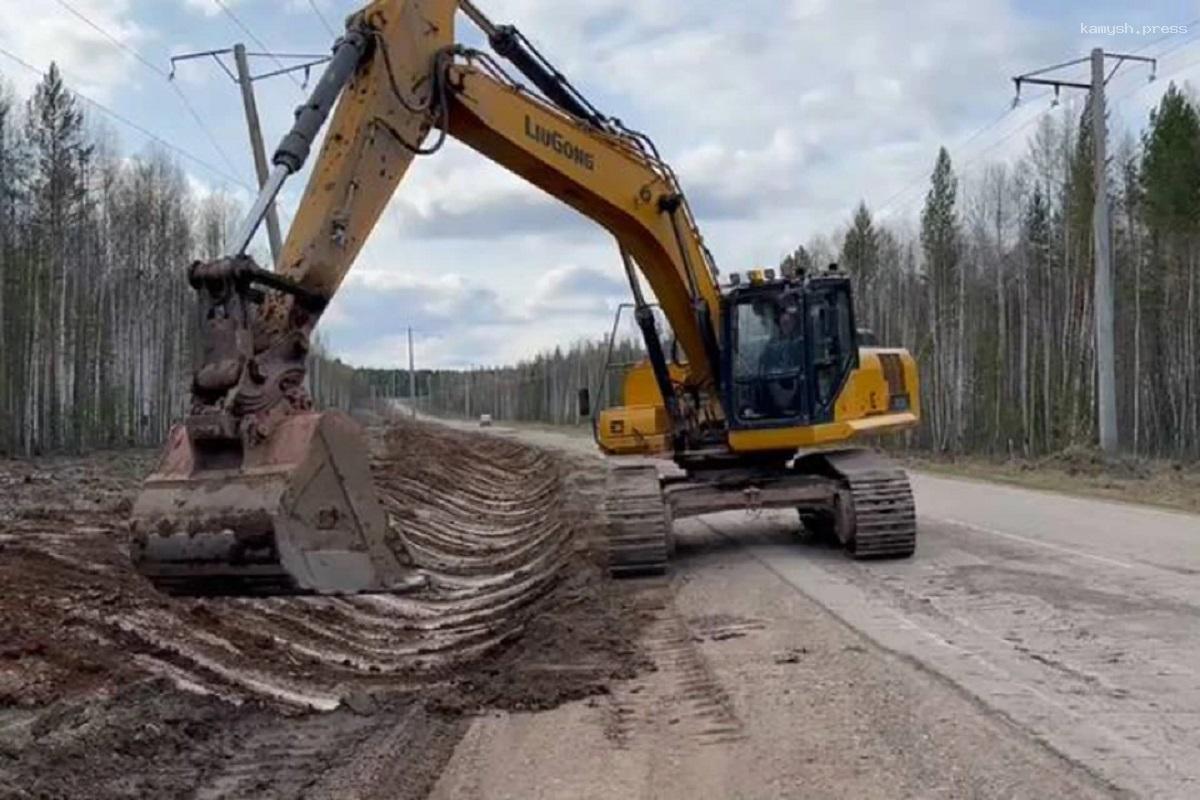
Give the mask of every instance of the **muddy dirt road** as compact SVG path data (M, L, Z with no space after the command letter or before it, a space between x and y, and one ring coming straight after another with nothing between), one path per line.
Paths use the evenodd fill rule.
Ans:
M407 424L376 431L372 466L395 535L428 580L409 595L359 598L175 599L159 595L129 567L122 521L150 454L100 456L90 459L0 463L0 632L0 797L424 797L465 726L465 718L483 709L537 709L604 691L613 681L634 675L643 664L633 637L637 620L610 591L586 485L557 456L516 443Z

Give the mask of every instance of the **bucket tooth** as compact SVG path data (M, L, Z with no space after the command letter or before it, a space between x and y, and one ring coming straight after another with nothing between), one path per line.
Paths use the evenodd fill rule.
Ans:
M348 594L401 591L420 581L402 549L390 546L387 521L372 484L364 433L357 423L341 412L301 413L285 419L265 442L245 447L239 438L193 436L186 425L175 426L159 464L145 482L131 514L131 555L136 568L159 588L174 594L201 595L238 594Z

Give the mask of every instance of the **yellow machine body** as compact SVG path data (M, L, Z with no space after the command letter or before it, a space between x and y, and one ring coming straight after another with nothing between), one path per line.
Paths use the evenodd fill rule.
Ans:
M670 422L662 395L655 381L651 365L645 359L633 366L624 377L622 387L622 405L601 410L596 421L596 437L601 448L607 453L615 455L639 455L667 454L671 452ZM687 375L684 368L674 363L668 366L673 381L681 383Z
M834 422L806 426L751 430L731 430L729 434L730 448L738 452L745 452L828 447L862 440L869 437L900 432L915 428L920 422L919 374L916 362L907 350L865 348L860 351L860 366L851 373L836 402ZM898 376L894 366L885 368L885 358L899 363ZM895 401L900 397L906 398L901 404Z
M860 352L860 366L852 372L838 396L833 422L810 425L750 430L729 430L728 441L731 450L745 453L827 447L916 428L920 421L919 368L909 352L903 349L863 348ZM627 373L624 380L622 405L603 409L597 417L596 436L602 451L612 455L669 455L672 451L669 420L662 397L655 383L649 363L643 360ZM673 377L681 381L684 374L682 368L672 364Z

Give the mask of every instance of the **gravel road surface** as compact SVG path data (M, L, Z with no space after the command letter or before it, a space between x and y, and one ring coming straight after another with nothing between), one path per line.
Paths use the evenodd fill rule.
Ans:
M799 543L792 514L734 512L676 523L680 554L671 579L634 585L653 617L644 636L658 671L614 688L612 695L534 715L493 714L473 722L434 791L435 798L570 797L1084 797L1129 796L1185 798L1200 794L1200 517L964 480L918 475L914 479L921 522L920 552L911 562L849 562L835 549ZM526 442L585 453L590 442L545 431L519 431Z

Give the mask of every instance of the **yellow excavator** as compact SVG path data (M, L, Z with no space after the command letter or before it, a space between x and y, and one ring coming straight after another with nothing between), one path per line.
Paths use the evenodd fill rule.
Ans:
M139 570L166 591L185 594L282 593L347 594L403 590L414 582L414 570L391 532L371 480L364 431L345 414L314 411L304 385L312 332L415 157L433 154L451 136L595 221L615 236L647 356L624 375L622 405L601 410L594 419L598 445L612 457L606 506L613 574L662 572L671 556L673 519L728 509L796 508L806 530L836 538L853 557L907 557L916 547L916 515L907 477L901 469L864 446L867 437L916 427L919 405L917 367L905 350L859 346L850 279L833 268L815 275L756 270L721 281L676 176L649 138L596 109L514 26L496 25L468 0L376 0L349 18L323 74L272 157L273 169L224 259L191 265L188 276L202 309L202 359L194 377L190 412L176 428L131 512L132 556ZM245 253L286 179L300 170L331 113L329 129L275 270L261 269ZM455 17L460 11L482 31L492 53L456 44ZM668 474L658 468L668 458L678 466ZM580 391L581 409L589 413L590 397Z

